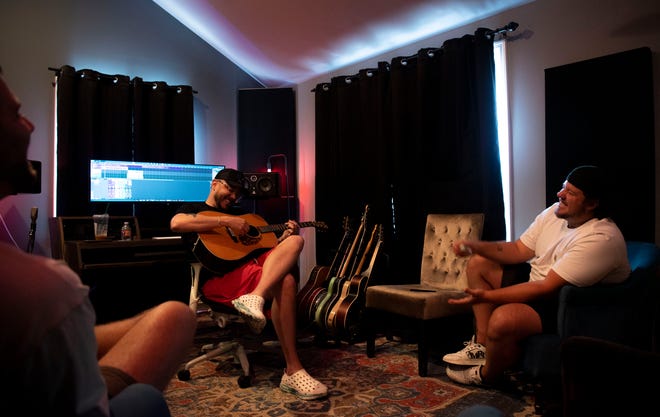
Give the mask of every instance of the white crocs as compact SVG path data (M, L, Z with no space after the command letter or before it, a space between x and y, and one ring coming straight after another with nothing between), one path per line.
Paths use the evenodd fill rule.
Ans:
M293 394L299 398L305 400L311 400L321 398L327 396L328 392L328 388L323 384L309 375L303 368L290 376L286 374L286 370L283 374L280 385L280 389L285 392Z
M232 304L245 320L252 331L256 334L261 333L266 323L266 319L263 313L264 298L260 296L251 294L246 294L232 300Z

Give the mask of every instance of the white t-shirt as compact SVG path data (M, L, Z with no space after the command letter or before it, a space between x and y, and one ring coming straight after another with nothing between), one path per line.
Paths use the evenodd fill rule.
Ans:
M589 286L598 283L611 284L625 281L630 273L625 241L617 225L609 219L592 219L578 227L572 229L567 227L567 221L556 216L557 202L540 213L520 238L522 243L536 253L530 262L531 266L530 281L544 280L550 268L569 283L579 287Z
M94 332L95 314L88 297L88 287L82 284L78 276L63 262L45 257L28 254L10 245L0 242L0 358L4 359L0 370L0 415L10 415L10 410L21 410L21 415L58 416L109 416L109 411L106 386L97 361L97 346Z

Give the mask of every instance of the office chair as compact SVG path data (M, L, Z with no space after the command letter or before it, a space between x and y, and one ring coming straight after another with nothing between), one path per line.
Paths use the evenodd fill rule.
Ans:
M219 342L202 346L202 354L184 364L183 368L177 374L179 380L186 381L191 378L190 368L201 362L220 357L226 354L232 354L235 362L240 364L243 373L238 379L239 388L248 388L252 382L252 374L246 351L241 341L240 336L236 337L236 331L232 331L231 327L244 328L244 332L249 332L243 320L234 309L221 304L212 302L204 297L200 290L200 276L202 268L202 264L194 261L191 265L191 284L189 306L196 315L208 314L222 331Z

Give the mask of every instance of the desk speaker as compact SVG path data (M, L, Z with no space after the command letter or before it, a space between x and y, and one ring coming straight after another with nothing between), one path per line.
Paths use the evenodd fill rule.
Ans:
M262 172L260 173L244 173L246 194L245 195L246 198L271 198L279 196L278 183L279 185L279 174L275 172Z

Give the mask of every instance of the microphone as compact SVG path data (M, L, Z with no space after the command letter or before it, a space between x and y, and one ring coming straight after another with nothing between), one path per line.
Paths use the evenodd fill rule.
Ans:
M38 207L31 207L31 223L28 238L27 252L32 254L34 247L35 236L36 230L36 223L38 215Z

